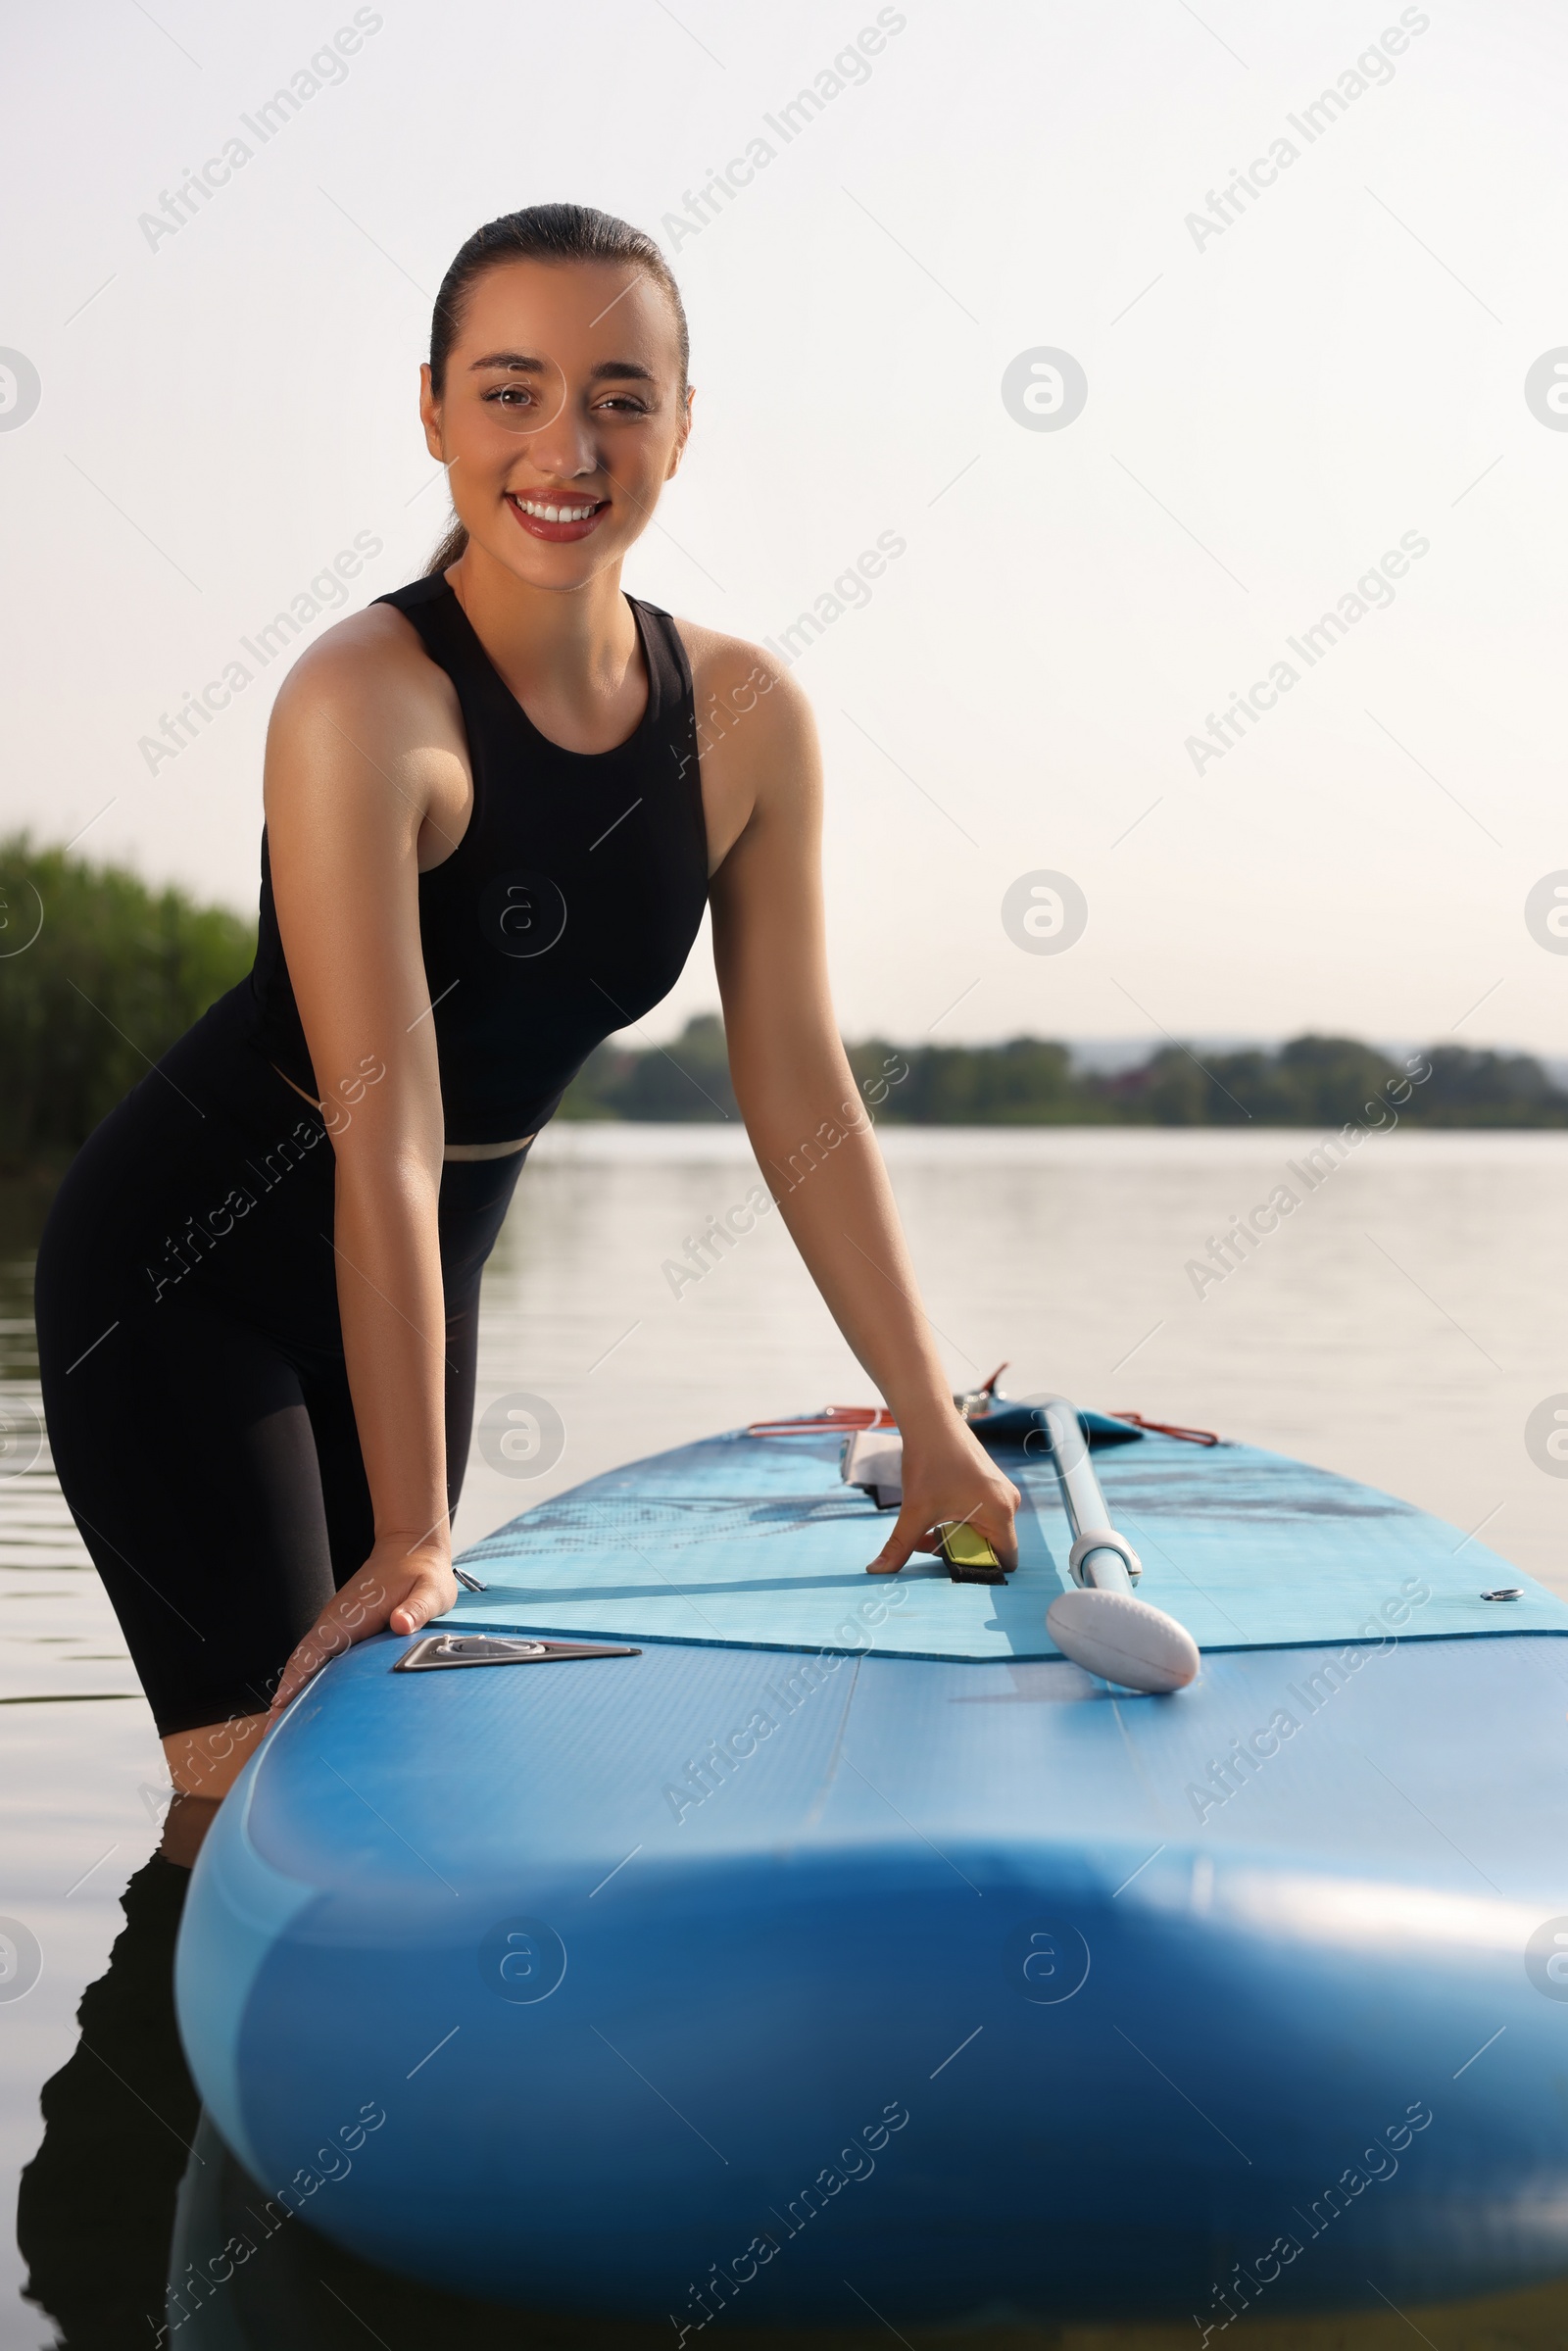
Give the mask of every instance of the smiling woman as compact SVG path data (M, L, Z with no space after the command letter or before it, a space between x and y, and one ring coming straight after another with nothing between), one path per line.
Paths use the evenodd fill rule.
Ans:
M620 567L680 463L692 420L684 313L669 269L650 238L601 213L554 204L491 221L463 247L438 296L419 407L428 447L447 468L457 520L426 575L333 627L295 663L269 730L257 962L94 1132L62 1187L39 1254L36 1308L46 1410L62 1486L120 1615L181 1791L220 1796L278 1711L333 1652L380 1628L411 1635L456 1599L449 1537L472 1423L478 1286L529 1145L595 1046L657 1004L680 974L710 899L734 1090L759 1158L819 1291L904 1430L905 1505L875 1566L895 1570L950 1520L968 1520L1011 1560L1016 1494L956 1413L915 1292L880 1156L862 1118L804 1183L790 1181L794 1155L857 1093L831 1012L818 870L820 770L805 699L765 654L625 595ZM697 705L735 720L700 741Z

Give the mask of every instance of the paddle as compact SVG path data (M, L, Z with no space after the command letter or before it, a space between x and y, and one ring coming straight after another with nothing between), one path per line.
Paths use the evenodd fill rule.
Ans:
M1073 1539L1068 1562L1075 1589L1057 1596L1047 1613L1047 1630L1066 1657L1114 1684L1146 1693L1166 1693L1193 1682L1199 1667L1199 1651L1186 1630L1164 1612L1136 1597L1132 1589L1143 1569L1132 1544L1112 1527L1076 1408L1064 1398L1052 1397L1041 1403L1050 1446Z

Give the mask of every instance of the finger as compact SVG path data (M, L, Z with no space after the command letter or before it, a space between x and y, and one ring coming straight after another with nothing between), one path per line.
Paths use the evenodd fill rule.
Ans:
M946 1559L945 1538L953 1531L961 1528L988 1545L1005 1573L1014 1572L1017 1564L1017 1543L1009 1517L994 1504L981 1502L958 1518L951 1519L932 1529L921 1541L921 1546Z
M363 1584L357 1579L339 1594L333 1606L336 1617L345 1625L356 1641L385 1624L388 1608L388 1597L384 1586L374 1578Z
M291 1653L270 1712L275 1717L329 1660L376 1626L357 1607L354 1612L360 1619L358 1628L345 1621L345 1603L350 1600L354 1587L349 1587L330 1605Z
M298 1645L287 1662L270 1710L274 1717L283 1711L302 1688L312 1679L324 1659L318 1649L313 1634Z
M270 1709L270 1720L275 1721L326 1661L326 1653L319 1648L314 1631L296 1648L287 1662Z
M870 1574L894 1574L900 1571L916 1550L931 1547L932 1529L920 1529L917 1520L901 1511L884 1546L875 1559L867 1564L866 1572Z
M1012 1514L1005 1505L992 1499L984 1499L977 1503L956 1522L988 1544L1004 1570L1009 1573L1017 1568L1017 1542Z
M990 1503L981 1506L973 1515L970 1522L989 1543L1004 1567L1009 1573L1015 1571L1018 1561L1018 1548L1014 1519L1011 1511L1000 1504Z
M451 1602L430 1575L422 1574L413 1578L400 1608L387 1612L385 1588L377 1581L346 1585L291 1654L269 1712L273 1721L331 1658L391 1621L394 1630L408 1632ZM398 1616L406 1613L411 1621L398 1623Z
M1010 1525L1004 1522L986 1524L983 1529L987 1540L1004 1567L1009 1573L1015 1571L1018 1563L1018 1546L1015 1533Z
M402 1598L392 1609L388 1621L391 1630L402 1635L416 1632L433 1616L444 1612L452 1603L454 1594L446 1589L444 1581L426 1570L416 1576Z

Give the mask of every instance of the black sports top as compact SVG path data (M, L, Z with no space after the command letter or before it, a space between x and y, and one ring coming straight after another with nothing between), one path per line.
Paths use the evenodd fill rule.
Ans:
M455 1145L511 1142L542 1127L594 1047L661 1002L678 978L699 929L709 887L692 675L670 614L630 597L650 683L645 713L630 738L606 754L573 754L543 737L498 673L445 578L431 575L377 600L403 612L456 687L467 739L474 794L470 820L455 853L418 879L421 945L437 1043L447 1140ZM319 1096L279 936L264 827L258 951L251 980L257 1044L277 1068L315 1098Z

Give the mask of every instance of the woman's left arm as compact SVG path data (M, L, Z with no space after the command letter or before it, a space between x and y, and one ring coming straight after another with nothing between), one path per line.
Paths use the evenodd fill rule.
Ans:
M963 1520L987 1539L1006 1565L1014 1564L1017 1493L956 1412L919 1298L883 1161L836 1027L827 971L820 874L821 768L811 712L798 687L746 647L751 665L749 704L739 691L722 699L739 715L703 758L710 827L739 828L711 882L713 940L734 1088L758 1160L792 1237L842 1333L891 1409L904 1439L904 1502L872 1572L896 1573L917 1549L931 1548L940 1523Z

